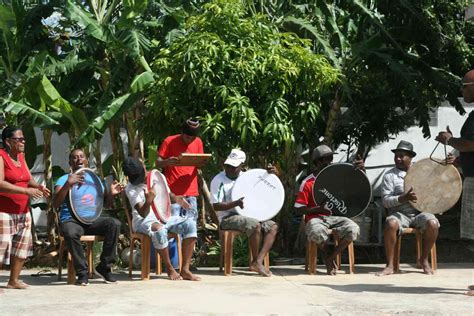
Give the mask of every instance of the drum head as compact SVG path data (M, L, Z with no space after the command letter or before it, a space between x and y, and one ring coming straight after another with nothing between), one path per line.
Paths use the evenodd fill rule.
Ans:
M85 224L90 224L96 220L100 215L103 208L104 200L104 187L99 177L95 174L93 170L86 168L81 168L74 173L84 173L84 184L74 184L69 191L69 195L71 210L75 217L81 222Z
M148 190L154 190L156 195L154 200L152 204L152 208L155 214L163 223L167 222L171 216L171 204L169 194L167 187L166 180L162 173L154 169L149 172L147 176L147 186Z
M412 206L421 212L425 212L435 214L443 213L453 207L459 199L462 191L462 179L457 169L452 165L443 165L428 158L420 160L412 165L409 169L405 177L404 186L405 193L412 187L417 196L417 202L409 202Z
M253 169L242 173L241 173L237 179L232 190L231 195L232 200L237 200L243 197L244 208L236 207L237 211L240 215L257 219L257 220L262 221L269 220L279 213L284 203L285 194L283 186L277 175L268 173L265 169Z
M336 163L330 165L325 168L317 175L313 188L313 196L317 205L322 205L326 202L329 209L332 209L332 214L336 216L353 217L357 216L365 210L369 204L372 196L372 189L369 180L364 172L355 168L352 164L346 163Z

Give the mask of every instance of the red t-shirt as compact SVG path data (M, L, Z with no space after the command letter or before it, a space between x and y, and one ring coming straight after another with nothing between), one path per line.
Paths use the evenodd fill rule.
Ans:
M198 196L197 168L193 166L169 166L164 169L164 174L170 188L171 192L177 195L192 196ZM158 154L161 158L166 159L172 157L178 157L182 153L190 153L199 154L204 153L202 140L197 136L190 144L186 145L183 141L180 134L167 137L163 142L158 151Z
M303 180L300 186L294 206L297 207L301 207L305 206L311 208L316 206L313 196L313 188L316 177L312 174ZM305 216L305 222L307 222L313 218L322 216L326 216L329 214L317 213L312 213L314 214L309 214Z
M18 154L18 159L20 163L19 167L15 165L8 154L4 149L0 149L0 155L3 159L4 165L4 181L8 182L14 185L25 188L27 187L31 177L23 154ZM16 194L0 192L0 212L12 214L22 214L27 213L29 209L28 204L29 200L29 196L25 194Z

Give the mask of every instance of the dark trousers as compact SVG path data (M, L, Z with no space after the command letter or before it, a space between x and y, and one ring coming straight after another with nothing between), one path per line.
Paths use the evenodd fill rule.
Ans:
M111 217L98 217L92 224L88 225L81 223L75 219L69 220L60 224L61 233L72 256L75 270L78 276L83 276L87 274L88 269L83 247L80 241L81 236L86 235L98 235L104 237L103 247L99 265L104 268L110 268L115 261L117 256L117 243L120 232L120 228L121 224L119 220Z

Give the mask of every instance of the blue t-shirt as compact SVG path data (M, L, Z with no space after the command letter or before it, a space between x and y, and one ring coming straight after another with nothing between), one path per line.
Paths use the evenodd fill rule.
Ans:
M62 203L59 208L59 220L61 223L69 220L73 218L73 216L71 210L69 195L67 195ZM55 187L59 186L63 186L66 184L69 174L65 174L58 179L55 185ZM92 177L87 173L85 173L85 182L93 182ZM104 185L101 180L102 189L104 189Z

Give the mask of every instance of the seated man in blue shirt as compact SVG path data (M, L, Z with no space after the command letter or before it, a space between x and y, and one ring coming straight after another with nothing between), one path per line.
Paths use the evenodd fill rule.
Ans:
M111 272L111 268L116 259L116 248L121 224L119 220L111 217L99 217L91 224L85 224L77 220L71 211L71 208L68 196L70 190L74 184L84 183L86 175L82 173L75 173L78 169L87 167L88 163L86 156L82 149L74 149L69 156L69 162L72 172L59 178L54 187L53 207L59 210L60 231L72 256L77 278L76 284L84 286L88 285L88 268L80 238L84 235L98 235L104 237L103 250L100 258L101 260L94 272L100 276L107 283L117 283ZM119 183L115 181L107 191L105 196L106 202L110 202L113 195L119 194L123 190L123 186Z

